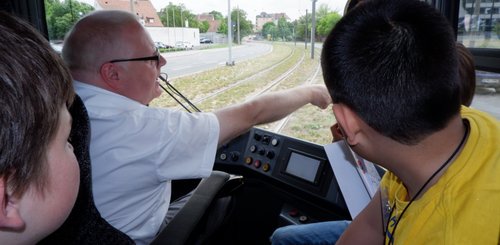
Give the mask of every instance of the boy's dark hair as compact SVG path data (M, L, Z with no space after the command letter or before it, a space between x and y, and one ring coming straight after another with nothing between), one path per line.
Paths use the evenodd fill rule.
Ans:
M401 143L414 144L429 134L444 128L453 115L459 113L460 104L457 71L457 58L453 31L447 20L428 4L415 0L375 0L373 1L364 1L347 13L335 26L324 43L321 60L324 79L334 103L342 103L350 107L370 126L380 133Z
M26 22L0 11L0 142L0 176L5 178L14 194L21 195L32 183L43 190L46 178L46 154L49 143L55 136L58 128L61 109L64 105L72 102L74 95L71 76L68 69L64 66L62 60L49 45L48 41Z
M348 0L344 9L344 15L349 11L359 4L362 0Z

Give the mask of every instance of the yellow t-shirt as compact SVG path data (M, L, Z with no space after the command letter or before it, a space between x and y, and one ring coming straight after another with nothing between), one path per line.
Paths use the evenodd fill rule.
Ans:
M388 222L388 233L386 233L386 245L390 236L394 237L394 244L447 244L451 245L464 244L500 244L500 122L485 113L469 108L463 107L461 112L463 118L469 122L470 129L468 138L463 149L441 177L437 183L430 188L417 200L413 202L405 212L394 232L394 222L408 203L406 189L400 180L393 174L389 172L385 174L381 182L381 189L387 196L387 201L381 205L394 207Z

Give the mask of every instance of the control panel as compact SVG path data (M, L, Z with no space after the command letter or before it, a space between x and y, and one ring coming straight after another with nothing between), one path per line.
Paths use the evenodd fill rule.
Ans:
M262 174L271 175L273 170L277 165L277 160L279 157L281 150L283 144L280 144L282 140L282 136L256 129L252 129L252 133L248 134L248 137L245 137L248 142L244 142L244 146L238 144L226 145L221 148L218 153L218 161L226 162L230 164L235 163L242 163L247 167L257 171L262 172Z
M219 149L216 156L216 166L239 168L244 168L245 171L250 171L255 174L262 175L314 196L343 209L346 209L345 202L341 193L326 155L323 146L257 128L253 128L249 131Z

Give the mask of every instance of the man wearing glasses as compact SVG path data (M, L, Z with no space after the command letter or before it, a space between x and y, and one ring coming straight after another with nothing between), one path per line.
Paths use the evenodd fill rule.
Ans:
M154 47L152 39L133 14L120 11L96 11L78 21L68 34L62 52L75 80L75 88L87 108L91 122L91 152L93 189L96 204L103 217L114 226L127 234L139 244L149 244L163 225L175 214L169 207L171 191L170 181L174 179L184 179L206 177L211 173L217 147L244 132L254 125L268 122L280 119L304 105L310 103L325 109L331 101L324 86L306 86L264 95L244 103L227 107L211 113L196 113L192 114L160 108L151 108L146 105L161 94L158 79L161 67L167 63Z

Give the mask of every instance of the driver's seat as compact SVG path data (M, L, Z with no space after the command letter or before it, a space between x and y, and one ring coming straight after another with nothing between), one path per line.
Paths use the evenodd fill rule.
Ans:
M154 240L150 245L160 245L164 244L173 245L198 244L211 244L214 237L219 232L219 229L231 215L232 211L232 195L243 183L243 178L240 176L232 176L227 173L219 171L213 171L211 175L207 178L202 180L194 190L192 195L186 203Z

